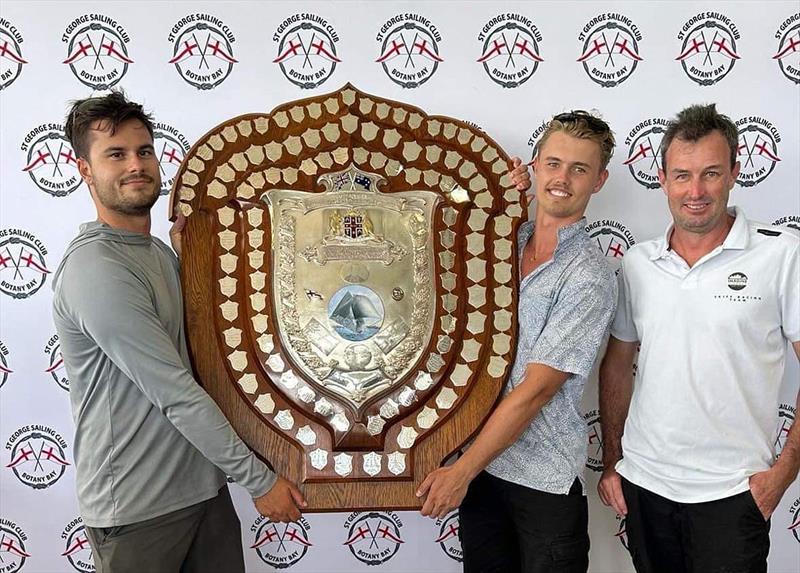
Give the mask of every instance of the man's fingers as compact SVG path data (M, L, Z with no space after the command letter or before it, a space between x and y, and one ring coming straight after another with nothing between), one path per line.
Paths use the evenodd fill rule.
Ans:
M425 479L422 483L417 490L416 495L418 497L422 497L427 494L428 490L429 490L434 478L434 473L430 473Z
M291 486L290 491L291 496L297 506L303 507L307 507L307 503L302 493L295 486Z
M627 507L619 480L615 480L611 488L611 504L614 509L619 515L623 516L627 515Z
M522 159L518 157L513 157L511 161L512 161L512 169L515 169L519 167L522 163Z

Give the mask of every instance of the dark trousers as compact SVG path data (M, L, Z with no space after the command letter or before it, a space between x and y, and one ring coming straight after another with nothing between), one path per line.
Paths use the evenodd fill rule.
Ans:
M623 492L628 510L626 528L629 548L637 573L766 573L770 542L769 535L770 523L764 519L749 491L728 498L702 503L682 503L674 502L631 483L623 478Z
M235 511L226 485L215 498L148 520L110 528L85 528L92 549L97 573L244 573L244 560L241 539L240 523Z
M567 495L550 494L515 484L482 472L472 482L459 510L464 573L586 573L588 566L588 553L589 549L587 500L577 479Z

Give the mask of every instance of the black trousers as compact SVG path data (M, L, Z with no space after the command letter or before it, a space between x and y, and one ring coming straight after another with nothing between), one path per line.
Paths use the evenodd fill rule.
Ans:
M588 568L588 553L589 549L587 501L577 478L567 495L556 495L535 490L506 481L482 471L472 482L460 508L460 529L465 573L585 573Z
M126 525L108 528L85 528L93 553L97 573L245 573L240 524L226 485L215 498L151 519Z
M628 510L626 529L629 548L637 573L766 573L770 542L769 538L770 522L764 519L749 491L728 498L702 503L680 503L672 501L622 479L623 492Z

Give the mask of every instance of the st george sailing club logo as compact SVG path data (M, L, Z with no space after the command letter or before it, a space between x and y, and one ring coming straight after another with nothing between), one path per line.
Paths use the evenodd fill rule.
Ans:
M661 141L669 123L667 119L655 117L647 119L636 125L625 140L625 144L629 146L628 158L622 163L627 166L631 175L637 183L649 189L656 189L660 187L658 172L661 167Z
M23 38L15 26L4 18L0 18L0 92L8 87L20 76L23 65L28 63L23 57L21 49Z
M49 272L45 260L47 250L40 240L31 233L20 229L1 229L0 234L0 292L16 299L23 299L33 295L42 287Z
M614 13L603 13L591 19L583 28L578 37L578 41L583 42L581 56L576 60L581 63L586 73L595 83L607 88L614 87L624 82L632 75L643 58L639 54L639 44L642 40L642 34L636 25L626 16Z
M9 353L8 348L0 340L0 389L4 386L9 376L14 371L10 368L8 359Z
M250 548L255 550L261 560L274 569L284 569L293 566L303 558L313 544L309 540L308 532L311 528L306 519L302 517L297 521L286 524L282 523L275 523L260 515L249 529L255 534L255 539Z
M544 61L540 55L538 46L542 39L542 35L530 19L522 15L513 13L503 13L496 16L484 25L478 36L478 41L482 43L482 52L477 61L482 64L487 75L496 83L506 88L518 87L532 77L537 70L540 62Z
M223 83L230 75L237 60L234 56L233 45L236 39L228 26L221 20L213 15L199 13L188 15L180 19L171 29L168 40L173 46L173 55L169 61L175 68L184 81L200 90L211 90Z
M16 573L21 570L27 559L32 556L27 550L25 544L28 540L26 533L16 523L0 517L0 572L5 573Z
M443 552L450 558L458 562L463 562L463 552L461 544L459 531L460 527L460 523L458 509L447 515L444 519L437 520L436 524L439 528L438 536L435 541L439 544Z
M285 77L293 84L303 89L314 89L330 78L341 59L337 56L336 43L340 40L336 30L322 17L312 14L297 14L284 20L273 36L273 41L278 44L277 56L272 62L278 64Z
M79 516L70 521L61 534L61 538L65 541L65 548L61 556L66 557L73 569L79 573L94 573L96 569L93 559L93 554L85 529L82 518Z
M396 555L400 547L404 542L401 537L401 529L403 525L398 516L393 512L370 512L366 513L354 512L345 520L344 527L348 529L348 537L344 543L356 559L368 565L375 566L384 563Z
M678 40L682 40L681 52L675 59L680 62L686 75L693 81L702 86L709 86L721 81L733 68L735 63L739 58L736 42L740 40L740 34L734 23L725 15L714 12L701 12L686 22L682 27L678 35Z
M800 84L800 13L796 13L784 21L776 32L774 37L780 41L776 53L772 58L777 61L781 71L785 77L795 83Z
M44 371L51 376L56 384L62 389L69 392L69 381L64 364L64 360L60 349L59 334L54 334L48 341L44 349L45 354L48 356L48 365Z
M6 467L11 469L20 482L34 489L45 489L53 485L64 475L66 467L71 465L66 459L67 443L61 436L49 427L40 425L33 425L20 428L13 433L5 447L10 453L10 460Z
M439 43L443 40L436 26L423 16L411 13L396 15L384 23L376 37L380 45L380 55L376 61L381 64L386 75L395 83L405 88L417 88L430 79L444 60L439 53Z
M99 91L107 90L120 82L133 62L126 49L130 39L123 27L110 17L99 14L87 14L73 20L62 35L62 41L68 44L67 57L63 63L68 65L77 79L86 86Z
M777 162L781 161L778 151L778 145L781 141L781 136L777 129L770 121L758 116L749 116L736 121L739 135L738 146L738 158L740 165L740 171L736 182L743 187L752 187L765 180L773 171Z
M58 124L42 124L29 132L20 147L21 151L26 153L25 165L21 170L28 174L35 185L43 191L55 197L66 197L79 187L82 182L77 165L77 160L71 145L67 139L62 126Z

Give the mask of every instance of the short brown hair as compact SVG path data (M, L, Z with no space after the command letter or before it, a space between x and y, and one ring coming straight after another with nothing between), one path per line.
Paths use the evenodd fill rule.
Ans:
M600 146L601 154L601 169L605 169L613 155L615 144L614 134L607 123L599 117L583 110L575 110L555 115L537 143L534 152L534 157L538 154L549 136L556 132L563 132L576 138L592 140Z
M144 111L142 105L126 99L124 92L120 91L113 91L107 95L73 101L71 108L67 115L65 125L65 134L70 142L77 157L88 159L89 145L89 132L93 124L97 121L106 121L110 123L111 135L113 135L120 124L135 118L143 123L152 138L154 133L152 116Z
M672 142L676 138L684 141L695 142L714 131L719 131L726 141L730 150L730 162L731 168L736 163L738 152L738 130L735 124L726 116L716 111L714 103L706 105L692 105L679 112L674 120L670 122L661 143L661 162L662 170L666 170L666 161L667 151Z

